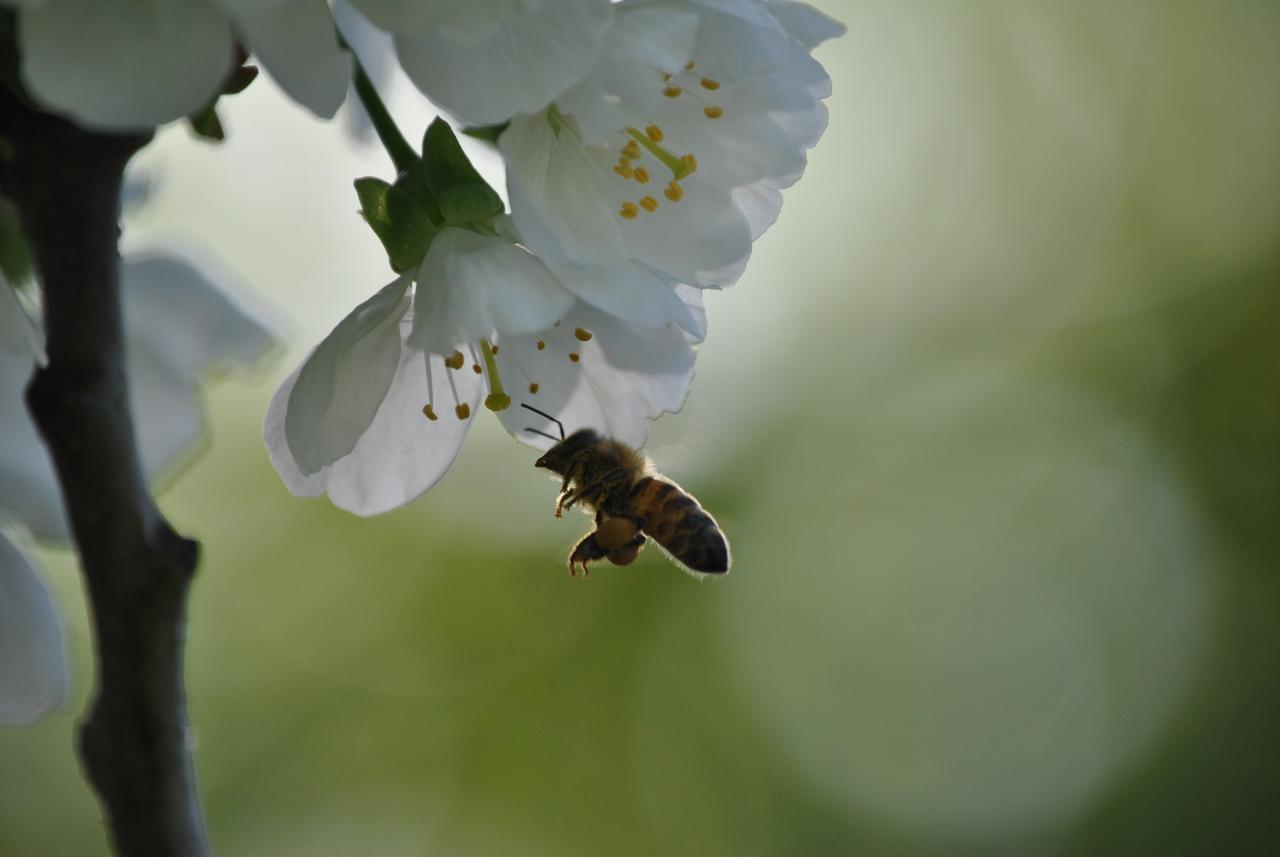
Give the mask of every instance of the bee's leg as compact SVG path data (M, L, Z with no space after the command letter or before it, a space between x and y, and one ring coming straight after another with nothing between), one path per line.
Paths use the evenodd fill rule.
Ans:
M584 578L589 575L588 562L595 561L606 557L608 552L597 543L595 530L586 536L576 545L569 558L568 563L571 576L576 576L576 565L581 564Z
M556 518L562 517L562 510L565 506L566 501L570 499L572 493L570 489L571 478L566 475L563 480L559 495L555 513Z
M580 502L587 502L599 506L598 500L604 493L621 481L625 481L629 476L629 471L623 468L618 468L609 472L596 482L578 487L562 500L563 507L567 509Z

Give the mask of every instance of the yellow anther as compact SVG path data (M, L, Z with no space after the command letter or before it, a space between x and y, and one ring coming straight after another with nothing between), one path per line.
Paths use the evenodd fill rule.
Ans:
M700 81L701 86L708 90L714 91L719 89L721 85L719 81L709 78L703 77Z
M536 383L530 383L528 389L530 394L536 394L539 389L539 384L535 382Z
M470 417L470 407L468 403L459 403L455 409L455 413L458 419L464 420Z
M431 404L428 404L423 407L422 412L427 419L431 421L436 421L438 417Z
M537 350L544 350L546 346L544 340L539 340L536 344Z
M459 351L455 350L452 354L444 359L444 365L450 369L457 370L462 368L464 361L463 354Z
M482 374L482 367L478 364L473 364L473 372L476 374Z
M650 212L656 211L660 204L651 196L646 195L640 199L639 203L641 207Z
M485 407L494 412L499 412L508 408L511 404L511 400L509 396L504 393L497 392L489 394L484 401Z
M673 74L664 72L662 74L662 78L664 82L670 80Z
M621 151L622 157L633 159L639 159L641 156L640 148L636 140L632 139L625 145Z
M625 179L631 179L635 173L634 169L624 165L620 164L613 167L613 171Z
M664 134L661 128L654 124L650 124L645 129L647 137L654 142L662 142L664 138ZM631 141L628 145L635 145L635 141Z
M650 178L648 171L643 167L638 167L630 171L632 173L627 178L633 178L638 182L643 184L648 182Z
M576 327L574 333L575 336L579 341L586 342L592 338L593 334L581 327Z
M638 216L639 210L636 204L628 201L624 203L619 211L619 215L625 219L634 219Z
M683 191L677 182L673 181L664 189L664 194L671 202L676 202L682 199L683 195Z
M723 107L717 106L706 106L704 109L704 113L708 118L715 119L720 118L724 113Z
M681 157L681 161L686 164L690 173L694 172L698 169L698 165L696 157L691 152Z
M494 355L498 355L500 348L500 346L496 344L492 346L492 351Z
M575 352L570 352L568 356L569 356L570 361L575 363L579 362L581 358L579 354Z
M663 89L663 95L670 98L674 98L678 97L682 94L683 90L680 86L668 86Z
M695 61L691 60L684 65L685 70L692 70L695 66Z

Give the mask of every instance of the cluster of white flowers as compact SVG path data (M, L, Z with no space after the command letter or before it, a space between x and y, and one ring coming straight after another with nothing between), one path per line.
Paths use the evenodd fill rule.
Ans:
M423 252L395 269L401 274L343 319L285 382L269 406L264 435L274 465L294 494L322 496L357 514L375 514L406 503L430 488L449 467L482 403L520 440L543 447L550 441L527 431L532 415L512 404L527 404L561 420L569 430L590 426L638 447L644 442L647 420L681 408L693 375L694 346L706 334L701 289L731 286L743 272L755 239L775 220L782 193L804 170L807 153L825 130L830 79L810 52L844 27L806 4L789 0L337 0L342 21L360 17L391 35L401 68L428 97L464 124L495 127L506 166L509 215L485 208L472 217L433 223ZM33 96L88 125L114 128L150 125L193 114L212 102L238 61L237 43L254 56L291 97L321 116L332 115L343 99L351 67L325 0L115 0L0 0L16 6L23 82Z
M7 281L0 275L0 477L0 724L25 723L64 703L69 685L59 616L38 571L19 543L29 538L54 546L70 544L71 536L53 466L23 403L23 392L36 366L43 361L43 338L38 324ZM141 254L120 265L131 403L143 466L150 480L163 476L199 447L204 435L204 417L197 385L213 371L254 362L275 343L265 322L248 312L206 273L171 255Z
M504 124L498 142L506 164L510 213L438 232L422 260L349 314L287 380L271 403L264 432L272 460L290 490L305 496L328 495L337 506L370 515L407 503L431 487L450 466L482 403L521 441L545 448L548 438L527 431L535 417L511 405L517 401L552 415L570 429L590 426L637 447L645 442L647 420L681 408L693 376L694 346L706 334L701 289L728 287L742 274L755 239L774 221L783 189L803 173L806 153L824 131L829 78L810 54L814 46L843 31L840 25L803 3L721 0L519 2L512 0L405 5L384 0L352 0L378 24L393 31L400 63L423 92L465 122Z

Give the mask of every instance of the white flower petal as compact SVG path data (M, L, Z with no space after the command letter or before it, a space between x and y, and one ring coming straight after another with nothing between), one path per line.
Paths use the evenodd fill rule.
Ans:
M571 130L563 129L557 134L545 115L540 115L515 119L500 138L499 144L507 165L508 194L513 198L518 195L532 204L512 208L512 217L522 235L541 231L535 218L558 237L563 252L571 261L581 264L610 264L625 257L625 243L614 217L617 192Z
M67 113L84 126L106 129L147 128L192 114L211 99L234 64L234 44L229 21L209 4L195 0L171 0L162 4L143 0L53 0L18 14L18 39L21 51L23 83L34 98L53 109Z
M502 15L508 12L512 0L433 0L429 2L406 2L402 0L351 0L369 19L384 29L392 32L423 33L441 29L472 31L488 27Z
M718 272L745 262L751 251L751 230L743 214L734 203L731 192L699 180L696 173L682 183L683 199L673 204L663 198L655 212L642 211L635 221L621 221L630 258L661 272L671 279L699 286L728 286L734 281Z
M29 355L41 362L45 360L43 333L36 321L23 305L16 292L1 273L0 275L0 349L6 349L12 353L20 353Z
M595 61L601 37L613 14L608 0L559 0L542 3L513 2L504 4L496 16L480 4L466 18L475 25L464 28L455 25L444 29L397 32L396 44L402 67L411 80L432 100L468 124L492 124L541 109L588 71Z
M24 393L35 367L34 359L28 354L16 354L0 347L0 439L0 519L21 522L40 540L68 541L71 537L62 506L60 492L46 448L39 437L26 409Z
M352 73L352 57L338 45L333 18L325 0L288 0L259 8L249 7L238 14L236 20L249 48L279 85L295 100L322 118L331 118L345 99Z
M348 455L310 475L304 474L293 457L284 430L288 400L298 375L296 371L283 383L269 405L263 430L271 461L290 491L297 495L312 497L327 494L334 505L359 515L374 515L399 507L421 495L443 476L457 455L476 413L483 390L483 380L468 369L456 372L445 369L439 356L430 358L412 347L402 347L394 376L375 415ZM401 341L408 337L412 322L407 316L399 322ZM424 416L423 405L433 401L439 417L433 421ZM454 407L465 403L471 415L460 419Z
M724 82L769 73L785 65L791 52L791 39L775 17L756 0L685 0L685 5L697 9L700 19L695 59L699 73Z
M301 364L284 404L283 437L291 458L305 475L315 474L351 453L369 427L388 392L399 366L401 349L400 324L410 306L407 291L411 279L404 274L357 307L337 325ZM275 396L280 398L283 388Z
M673 323L691 331L696 328L696 323L685 302L676 296L671 284L653 271L635 262L620 262L609 266L577 264L568 259L553 232L538 218L536 209L523 198L523 190L516 184L510 188L513 210L520 210L525 216L525 223L529 231L519 233L521 242L531 248L562 284L577 297L609 314L643 327L663 327Z
M414 301L415 328L410 343L422 350L437 354L448 354L458 342L474 342L492 336L495 330L507 333L524 333L548 326L572 306L573 297L533 254L503 238L483 236L465 229L448 228L436 235L419 271Z
M635 327L580 302L559 326L528 336L504 338L498 357L499 368L513 400L526 403L560 419L567 433L589 426L637 448L644 443L649 419L680 410L687 395L694 369L694 352L686 334L675 326L660 329ZM525 409L515 406L498 413L503 424L514 437L537 448L547 448L553 442L525 430L533 426L554 435L556 430ZM576 335L579 329L592 335L585 343Z
M619 129L631 125L645 125L645 119L662 98L660 87L654 86L656 70L676 71L683 68L693 52L697 33L698 20L696 15L667 8L623 5L617 8L614 23L605 31L599 61L580 81L556 98L556 103L563 113L575 116L583 143L600 146L612 139Z
M127 360L129 375L131 411L137 433L140 458L147 480L151 482L170 474L200 451L205 432L205 415L196 380L176 374L173 367L157 360L138 347L130 346Z
M52 711L66 706L69 693L68 670L62 628L52 596L41 580L37 571L18 548L0 532L0 724L11 725L29 723Z
M207 262L198 266L187 258L158 253L144 252L132 255L120 264L126 334L131 347L142 348L150 359L171 369L174 376L193 383L202 375L234 365L250 365L273 347L275 337L258 313L243 306L222 283L233 280L229 274L217 270L217 265Z
M844 34L847 28L841 23L806 3L789 0L767 0L767 8L775 16L791 37L811 49L828 40Z

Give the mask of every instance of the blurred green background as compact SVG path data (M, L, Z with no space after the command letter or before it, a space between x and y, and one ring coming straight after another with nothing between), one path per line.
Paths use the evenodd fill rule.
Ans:
M286 494L258 439L264 405L281 376L352 306L390 278L376 242L356 217L352 178L389 172L381 152L311 120L263 81L227 105L228 144L209 148L170 128L136 164L154 192L127 220L126 246L209 246L274 308L289 347L258 374L217 384L208 397L213 444L161 497L167 514L205 547L190 620L189 688L198 773L214 846L223 855L877 855L1276 854L1280 790L1280 4L1271 2L825 2L851 31L818 52L834 80L830 129L738 287L709 297L711 328L687 408L655 425L647 453L718 515L735 547L730 577L698 584L650 550L638 564L571 581L562 558L589 521L552 518L555 488L493 420L481 421L452 472L420 502L368 521ZM99 813L71 755L73 725L90 691L91 658L80 582L69 556L45 556L68 617L77 689L71 712L28 730L0 730L0 855L106 855ZM404 85L392 100L405 127L423 128L431 110Z

